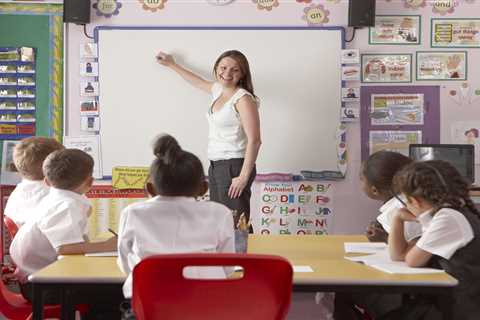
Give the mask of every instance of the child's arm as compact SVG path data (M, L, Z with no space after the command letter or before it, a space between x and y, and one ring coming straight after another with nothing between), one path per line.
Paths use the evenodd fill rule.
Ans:
M156 57L158 62L159 63L169 68L174 71L179 75L186 81L193 86L206 92L210 93L213 83L204 79L196 74L186 69L182 66L176 63L172 56L163 52L159 52Z
M62 245L56 249L59 255L67 255L80 254L100 252L115 251L117 250L117 237L112 237L104 241L96 242L91 242L87 241L79 243L70 244Z
M397 261L404 261L411 267L418 267L425 266L431 258L431 253L425 251L415 246L416 241L407 242L404 236L404 222L417 220L407 209L403 208L398 210L397 214L394 215L392 222L391 231L388 238L389 253L392 260Z

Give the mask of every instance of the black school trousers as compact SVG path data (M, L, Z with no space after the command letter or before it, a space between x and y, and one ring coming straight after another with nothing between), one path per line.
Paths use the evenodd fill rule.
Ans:
M210 200L221 203L225 205L232 210L237 210L238 215L233 219L236 227L239 215L244 212L248 219L250 216L250 209L251 187L256 175L256 170L255 166L250 174L248 182L240 196L240 197L233 199L228 196L228 192L233 178L237 177L240 174L244 160L243 158L235 158L226 160L210 161L210 165L208 174L209 182L209 188Z

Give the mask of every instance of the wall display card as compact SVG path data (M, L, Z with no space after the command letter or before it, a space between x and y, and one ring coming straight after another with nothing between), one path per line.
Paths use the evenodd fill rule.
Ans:
M112 186L116 189L144 189L146 183L149 176L150 168L148 167L114 167L111 174L112 176Z
M96 43L84 43L80 44L80 57L83 58L97 58L98 56L98 48Z
M98 96L99 85L98 82L88 81L84 82L83 81L80 85L80 95L86 97L91 97Z
M443 18L445 19L431 19L431 47L468 48L475 47L480 48L480 19L477 18L463 19Z
M360 116L360 110L359 106L351 105L347 104L346 106L341 108L341 121L346 122L357 122Z
M418 51L416 58L416 74L417 80L467 80L467 51Z
M344 64L359 64L360 62L360 56L359 49L346 49L341 51L341 63Z
M415 144L422 143L422 131L369 131L369 155L382 150L392 151L404 154L405 156L409 156L409 144Z
M345 102L352 102L359 101L360 99L360 88L358 87L349 87L347 88L342 88L342 101Z
M317 235L328 234L330 230L333 220L333 197L334 193L332 184L328 183L309 181L295 182L268 182L262 183L256 182L253 184L251 218L252 224L257 233L264 234L288 234L303 235L308 234Z
M15 146L20 141L14 141L4 140L3 143L2 159L1 166L0 183L3 185L16 185L21 181L21 177L14 167L13 158L13 150Z
M411 44L413 45L420 44L421 34L421 20L419 15L404 16L386 15L379 15L375 17L375 27L369 27L369 44Z
M370 117L372 125L424 125L424 94L371 94L371 104Z
M108 185L98 185L93 187L86 195L90 201L92 206L92 213L89 218L88 223L88 234L90 239L95 239L101 237L112 237L108 230L109 228L115 231L118 231L118 223L121 211L130 204L141 201L146 199L145 193L143 189L139 190L134 189L122 190L117 190Z
M360 67L355 65L351 65L353 66L343 66L342 69L342 80L347 81L359 81L360 79Z
M63 143L66 148L78 149L83 151L90 155L94 160L93 178L98 179L103 178L103 175L101 165L100 140L98 135L93 135L89 136L65 136L63 139Z
M100 121L98 116L81 116L81 130L84 131L99 131L100 129Z
M80 75L83 76L89 76L93 77L98 76L98 63L96 62L83 62L81 63L80 64Z
M459 144L470 144L474 145L475 160L475 164L480 164L480 121L458 121L451 124L451 139L452 143Z
M90 100L86 101L81 101L80 104L80 113L82 116L93 115L97 115L99 114L98 101Z
M412 56L411 54L361 54L362 68L362 82L369 83L390 83L411 82Z

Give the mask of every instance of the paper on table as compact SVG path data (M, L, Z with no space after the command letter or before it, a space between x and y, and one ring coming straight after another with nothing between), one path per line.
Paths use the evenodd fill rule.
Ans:
M418 274L435 273L439 273L444 272L444 270L429 268L417 268L409 267L405 262L401 261L391 261L387 248L379 252L369 255L353 257L345 257L345 259L356 262L360 262L372 267L378 270L389 273L404 274Z
M293 269L294 273L303 273L314 272L314 271L310 266L306 265L296 265L298 266L293 266Z
M375 253L385 249L387 247L386 243L382 242L346 242L344 243L345 253Z
M91 253L86 253L85 256L98 257L114 257L118 256L118 252L116 251L111 251L107 252L103 252Z

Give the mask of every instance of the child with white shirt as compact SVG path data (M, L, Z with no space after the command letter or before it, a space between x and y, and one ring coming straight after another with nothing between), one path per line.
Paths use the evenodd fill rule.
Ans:
M405 261L410 267L420 267L430 265L438 265L448 273L457 279L460 283L454 289L453 313L454 319L471 320L480 318L480 305L478 301L480 294L480 229L480 214L471 200L469 194L469 183L464 180L456 169L448 162L438 160L413 163L403 169L395 176L394 181L395 190L403 195L405 199L405 207L397 211L392 222L388 241L391 260ZM415 315L420 315L434 319L439 318L437 306L432 302L424 297L415 299L401 308L387 315L384 319L416 319ZM419 221L423 229L423 234L413 247L404 239L404 228L407 221Z
M12 259L25 277L43 268L57 260L58 255L79 254L115 250L117 241L116 236L101 242L89 242L87 236L87 219L91 212L91 206L88 200L84 195L91 187L93 180L92 175L94 162L91 156L81 150L73 149L63 149L51 153L45 160L43 164L43 170L45 177L45 183L50 186L50 191L37 208L36 216L20 228L11 245L10 252ZM28 292L24 289L22 293L28 298Z
M379 209L380 213L375 221L371 222L367 228L366 236L370 241L377 242L387 242L388 234L393 216L398 209L402 207L402 203L395 197L392 186L394 176L400 169L412 162L411 159L397 152L385 151L379 151L369 156L367 160L363 162L361 169L360 178L363 191L369 198L380 201L384 204ZM394 294L386 295L371 293L373 294L348 294L340 293L335 295L335 319L340 320L354 319L358 314L363 312L374 318L378 318L401 305L401 296ZM420 236L422 231L419 223L415 222L408 222L405 227L405 239L410 242L414 243Z
M13 154L13 161L16 169L22 178L22 180L16 187L9 197L5 209L4 214L15 222L19 228L32 217L36 215L36 208L40 202L49 193L49 188L44 182L44 175L42 169L42 165L45 159L50 153L64 148L64 146L52 138L34 136L22 140L14 147Z
M119 224L118 241L118 265L123 272L128 275L123 288L124 295L128 300L132 294L132 272L136 264L146 257L157 254L200 252L208 252L231 253L235 252L234 243L234 231L232 213L226 206L215 202L207 201L197 201L196 197L203 195L207 190L208 186L200 160L192 153L182 150L177 142L172 136L162 135L155 141L153 148L153 152L156 157L150 168L150 178L155 190L156 196L143 202L132 204L122 211ZM188 275L194 277L215 277L226 278L226 273L224 268L189 268Z

